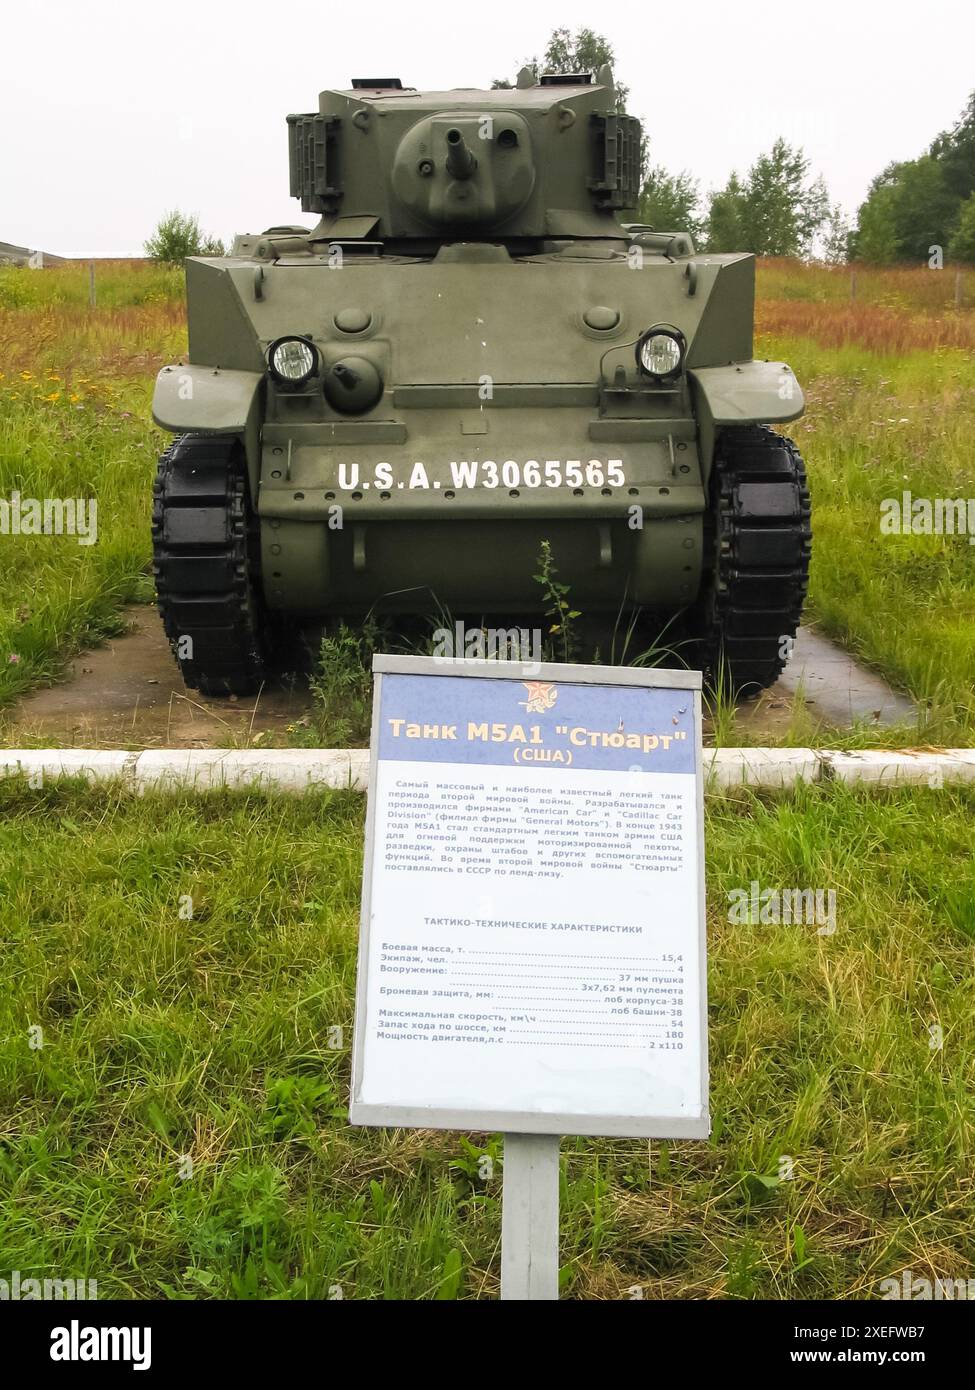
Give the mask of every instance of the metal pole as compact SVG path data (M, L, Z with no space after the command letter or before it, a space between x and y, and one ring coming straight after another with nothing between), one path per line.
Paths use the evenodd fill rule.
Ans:
M960 309L962 301L962 271L960 269L956 270L955 285L955 307Z
M857 281L856 270L851 271L850 291L850 297L852 303L856 300L856 283Z
M504 1139L501 1300L558 1300L559 1170L559 1137L550 1135L505 1134Z
M93 308L96 307L96 292L95 269L94 263L89 263L89 307Z

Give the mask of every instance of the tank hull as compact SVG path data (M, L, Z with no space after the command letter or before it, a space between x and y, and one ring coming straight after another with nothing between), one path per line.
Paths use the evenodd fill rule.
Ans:
M529 611L543 602L534 576L542 540L549 540L561 578L572 586L573 601L592 612L615 613L624 602L667 611L692 603L702 580L708 478L717 430L708 375L732 370L742 401L733 420L788 418L802 411L801 393L780 399L782 365L752 362L753 258L745 256L631 259L621 248L574 247L518 259L499 246L458 243L424 262L347 254L338 270L325 257L289 256L258 268L235 257L189 263L190 368L169 372L170 390L157 392L156 419L170 428L238 432L245 441L253 502L259 525L263 595L270 612L309 617L412 611L431 605L503 613ZM322 370L350 360L373 364L384 388L374 408L353 418L331 406L317 379L300 391L281 389L265 372L268 345L301 327L320 355ZM675 325L687 341L687 377L671 390L642 390L633 367L634 341L643 328L658 321ZM246 386L225 418L204 412L204 402L243 382ZM173 396L184 373L200 372L187 403Z

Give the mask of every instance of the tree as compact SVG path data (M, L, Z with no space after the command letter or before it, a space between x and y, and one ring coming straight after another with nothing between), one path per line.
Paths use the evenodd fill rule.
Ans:
M948 251L951 258L957 260L975 262L975 193L972 193L961 205L957 227L949 243Z
M745 212L746 194L736 173L732 172L724 189L710 194L705 241L707 249L714 252L737 251L745 249Z
M744 201L744 227L747 249L758 255L787 257L805 255L828 217L828 196L822 178L808 182L809 163L801 149L791 147L779 137L768 154L760 155L749 172Z
M145 253L150 259L174 265L181 265L186 258L192 256L221 256L226 253L222 241L202 233L196 216L182 214L176 209L162 217L153 234L145 244Z
M975 189L975 92L973 92L955 127L951 131L940 134L932 143L929 153L942 167L945 188L959 200L966 200Z
M841 206L837 204L830 208L822 233L822 259L831 264L841 264L851 260L851 246L852 230L847 217Z
M944 166L931 155L925 155L899 166L894 207L894 227L900 259L927 261L932 245L947 246L956 227L960 200L946 187Z
M967 245L967 230L963 235L961 220L967 201L975 191L975 93L971 95L955 127L937 136L926 152L915 159L889 164L872 182L859 212L854 241L856 254L864 259L884 262L928 260L933 246L947 247L951 255L961 255L954 247Z
M595 72L604 64L615 66L614 52L608 40L590 29L582 27L573 34L568 28L560 28L552 31L542 59L535 57L524 64L538 77L541 73L550 72L564 73ZM616 104L619 111L625 111L629 87L616 83ZM497 79L492 82L492 89L505 89L513 86L507 79Z
M815 239L829 219L829 198L823 178L809 179L809 162L801 149L791 147L780 137L768 153L760 155L751 168L744 184L734 172L724 190L711 196L708 230L708 249L716 251L742 250L765 256L802 256L808 254Z
M944 247L948 245L957 224L960 201L946 185L944 166L930 153L917 159L889 165L871 184L867 199L859 211L857 243L857 253L864 259L882 261L926 261L933 245Z
M671 176L661 165L650 170L643 184L637 208L637 219L661 231L687 231L697 237L701 227L699 186L686 170Z
M852 258L879 264L890 264L898 259L898 244L894 226L897 196L896 187L896 171L898 166L892 164L875 177L870 186L867 199L858 211L857 224L852 236Z

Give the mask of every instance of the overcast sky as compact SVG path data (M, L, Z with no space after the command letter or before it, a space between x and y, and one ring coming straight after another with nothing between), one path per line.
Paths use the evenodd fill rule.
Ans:
M553 26L593 26L615 46L617 76L631 88L629 111L644 120L653 163L691 171L705 190L723 184L732 168L743 170L780 134L804 148L835 199L854 212L874 174L891 160L913 157L940 131L954 123L975 84L975 4L970 0L940 0L932 7L900 0L821 0L809 5L733 5L724 0L604 5L569 0L555 7L517 0L338 4L241 0L231 5L49 0L5 8L0 33L0 240L70 256L135 256L165 209L197 213L205 229L221 237L305 218L288 194L286 113L316 109L320 89L348 86L352 76L396 76L415 88L487 87L493 77L513 76L523 60L542 53Z

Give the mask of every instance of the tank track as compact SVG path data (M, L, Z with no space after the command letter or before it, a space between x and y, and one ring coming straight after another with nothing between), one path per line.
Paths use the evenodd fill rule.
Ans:
M788 659L806 596L812 540L810 499L804 464L796 444L763 425L725 429L718 439L712 479L712 504L710 512L710 572L706 574L702 608L697 626L700 636L700 664L711 687L725 686L740 694L754 694L776 681Z
M210 697L253 693L264 677L266 660L263 610L255 558L257 554L242 446L236 437L189 435L178 437L159 459L152 509L153 571L160 615L186 685Z

